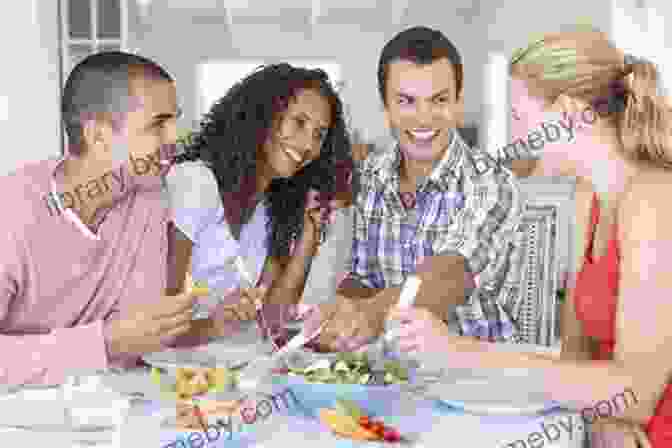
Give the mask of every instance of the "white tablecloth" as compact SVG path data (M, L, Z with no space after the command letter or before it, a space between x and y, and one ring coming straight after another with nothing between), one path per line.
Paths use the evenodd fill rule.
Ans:
M58 447L78 447L87 446L135 448L170 447L180 448L251 447L263 448L272 447L294 448L319 446L319 448L340 447L387 446L379 443L361 443L340 439L333 435L317 420L298 413L281 411L273 413L263 420L236 428L235 440L230 440L225 432L210 444L199 443L199 435L191 436L192 444L188 442L189 434L161 427L158 413L169 411L171 406L154 401L138 401L133 404L117 438L92 444L71 441L71 434L65 433L0 429L0 446L27 447L41 446ZM394 425L413 440L411 446L418 448L459 447L526 448L532 446L548 446L573 448L582 447L585 435L579 414L563 410L552 411L543 416L479 416L466 414L461 411L437 405L429 400L418 403L402 405L383 417L386 423ZM143 390L151 381L146 371L135 371L105 379L105 383L124 390ZM12 412L8 409L0 409L0 412ZM186 442L179 442L180 437Z
M482 416L472 415L428 401L405 405L383 417L386 423L394 425L413 440L412 446L416 448L462 447L523 448L534 446L576 448L584 446L585 433L579 413L559 409L542 416ZM394 446L380 443L361 443L337 438L317 420L294 412L274 412L265 420L233 429L237 432L233 441L224 434L206 445L198 445L199 436L192 436L192 445L188 441L189 433L159 427L158 419L151 414L161 412L161 406L153 402L135 404L121 432L121 447L192 448L206 447L211 448L255 447L260 448L276 447L287 448L312 447L327 448L335 447ZM136 373L128 374L124 380L135 382L147 382L146 375ZM210 438L215 439L214 429ZM523 446L518 440L526 441ZM178 442L181 437L185 443Z

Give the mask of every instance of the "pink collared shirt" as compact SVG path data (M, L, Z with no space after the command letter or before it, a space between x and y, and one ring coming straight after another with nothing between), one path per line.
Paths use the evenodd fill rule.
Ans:
M80 370L102 369L130 358L108 360L103 332L104 322L117 318L123 304L155 301L163 297L166 285L167 226L169 211L163 191L123 191L129 186L113 185L120 191L119 200L104 215L95 233L82 224L76 214L68 210L53 189L61 160L52 159L30 164L7 176L0 178L0 186L6 201L0 226L0 384L61 383L68 375ZM82 197L92 190L80 190ZM105 181L114 182L110 175Z

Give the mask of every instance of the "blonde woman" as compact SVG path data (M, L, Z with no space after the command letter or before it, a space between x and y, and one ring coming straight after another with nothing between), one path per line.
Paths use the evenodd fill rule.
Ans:
M487 351L490 344L463 337L449 335L445 326L424 309L395 310L391 317L407 321L399 342L405 350L441 351L449 367L492 368L543 368L544 390L550 399L576 409L595 409L600 402L614 403L614 397L633 397L625 404L610 407L611 413L599 412L599 419L592 419L593 446L651 446L659 448L672 446L672 389L668 382L672 368L672 274L672 207L668 206L672 195L672 149L669 145L670 114L664 97L660 96L657 71L653 63L624 54L601 31L580 29L549 35L514 54L510 65L511 72L514 139L548 122L576 130L571 141L561 139L545 144L534 174L575 176L586 180L577 193L578 271L572 282L563 318L563 354L559 360L526 354ZM595 119L587 117L592 109Z

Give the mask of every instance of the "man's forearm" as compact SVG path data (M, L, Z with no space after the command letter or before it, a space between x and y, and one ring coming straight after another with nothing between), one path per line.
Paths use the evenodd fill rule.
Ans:
M464 259L458 255L440 255L426 258L417 270L417 275L423 281L416 297L415 306L426 308L437 316L445 320L448 316L449 310L465 302L466 272ZM360 302L377 314L386 314L389 309L397 303L402 289L398 287L379 289L367 288L355 279L349 278L339 287L339 294Z
M442 319L447 319L449 312L465 302L466 280L466 267L464 258L459 255L439 255L426 258L417 270L417 275L423 281L415 301L416 306L426 308Z

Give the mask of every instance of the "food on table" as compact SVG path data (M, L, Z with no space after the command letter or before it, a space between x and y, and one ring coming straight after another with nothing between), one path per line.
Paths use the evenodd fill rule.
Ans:
M319 417L322 422L329 426L332 431L338 435L357 440L372 440L391 442L398 442L402 441L402 437L396 429L386 425L382 422L373 420L355 403L348 400L337 400L335 409L324 408L319 410Z
M206 368L200 369L182 368L178 368L176 374L176 392L179 398L184 399L192 398L194 395L198 395L213 391L220 391L225 390L228 386L235 385L237 381L237 374L231 370L226 368Z
M201 295L208 295L210 291L208 285L205 283L201 281L194 281L189 276L188 283L189 287L193 293L200 296Z
M371 364L368 359L368 356L364 353L338 353L336 360L321 359L305 368L289 368L289 374L303 376L309 382L331 383L342 384L367 384L372 376ZM408 371L397 361L390 360L385 362L384 367L385 372L384 381L386 385L405 382L408 382Z
M192 288L192 292L196 295L200 296L202 295L204 296L209 294L209 287L195 286Z
M335 402L336 406L335 409L341 414L350 416L358 421L365 416L364 411L355 403L349 400L339 399Z
M191 400L179 400L176 407L176 423L178 427L189 429L202 429L204 423L207 424L209 420L220 418L229 418L238 413L242 406L243 402L239 400L232 400L228 401L220 400L211 400L203 399L195 403ZM197 405L200 412L200 418L196 407Z
M182 399L187 399L197 395L206 393L210 387L209 379L207 373L203 370L178 368L176 374L176 383L175 387L178 397Z
M188 429L202 429L203 423L212 418L223 418L230 417L238 412L242 404L241 400L214 400L201 397L196 404L193 397L210 392L223 390L237 381L236 373L227 368L203 368L199 369L183 368L178 368L176 372L176 380L175 389L178 399L176 406L176 418L177 426ZM201 413L200 419L197 411Z
M183 400L187 400L199 395L209 392L216 392L225 390L229 387L237 383L237 373L227 368L202 368L198 369L186 368L178 368L176 371L174 390L170 390L177 394L177 398ZM152 379L158 384L162 384L160 369L153 368L151 374Z
M359 424L358 421L349 416L345 416L332 409L320 409L319 414L320 420L331 428L333 432L339 435L357 440L380 440L377 434L368 430Z

